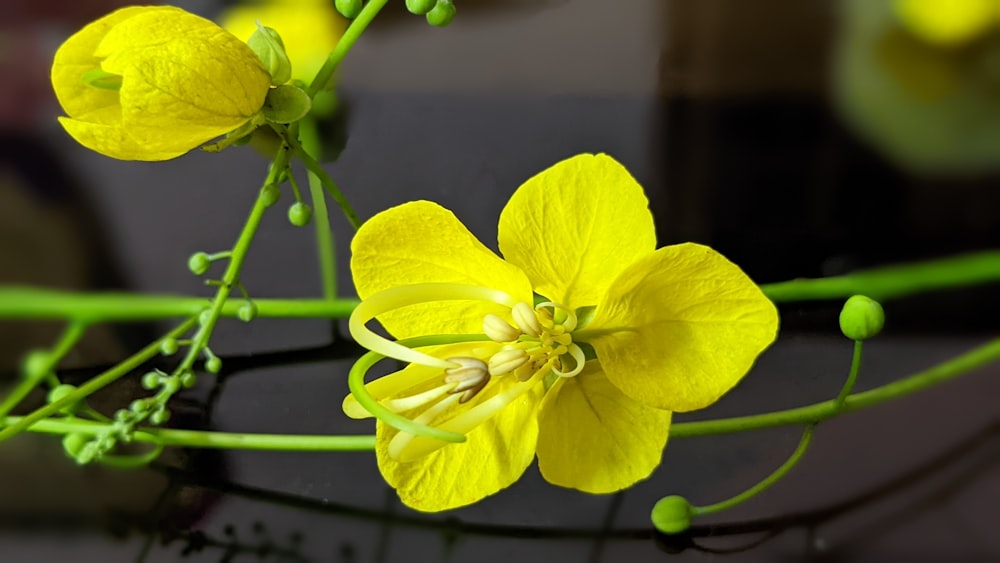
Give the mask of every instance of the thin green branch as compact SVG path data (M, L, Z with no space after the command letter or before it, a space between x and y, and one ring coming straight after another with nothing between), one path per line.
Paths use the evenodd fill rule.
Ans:
M854 342L854 346L851 364L848 377L838 395L834 400L838 410L842 408L847 398L851 393L856 382L859 372L862 356L863 342L859 340Z
M83 400L88 396L132 371L153 357L159 355L161 343L165 338L178 338L197 324L198 318L195 316L187 320L164 336L150 344L132 356L108 370L90 380L62 398L44 406L23 417L18 417L16 421L0 430L0 443L27 429L38 422L55 414L65 407Z
M740 432L781 426L813 424L829 419L841 412L853 412L911 394L944 382L1000 359L1000 338L938 365L896 381L864 392L848 395L841 405L834 399L802 407L762 414L731 418L673 424L670 430L670 438L679 438Z
M334 242L322 182L313 171L307 170L308 181L314 214L314 223L317 251L317 260L320 270L323 295L327 300L335 300L337 296L335 254ZM299 133L302 140L302 147L305 152L314 158L318 158L321 153L322 144L315 121L308 117L299 122Z
M72 321L64 331L51 351L45 352L44 359L40 366L31 366L35 371L26 375L4 399L0 406L0 418L4 417L13 409L44 379L53 371L64 356L73 348L83 335L88 327L87 323L79 321Z
M324 169L320 163L307 153L299 143L293 138L287 137L287 141L291 147L294 154L306 167L308 171L314 174L341 209L348 221L354 228L355 230L359 229L362 223L358 216L337 185Z
M143 295L127 293L79 293L38 288L18 287L0 287L0 319L45 320L68 319L86 323L111 322L132 322L185 317L196 315L209 307L211 302L205 298L167 295ZM356 299L321 300L283 299L254 299L258 318L347 318L358 303ZM220 317L236 318L239 308L244 304L244 300L230 300L225 302L219 313Z
M865 295L878 301L903 297L929 291L964 287L1000 281L1000 251L989 251L929 261L882 267L840 276L815 279L800 279L762 285L761 289L773 301L778 303L794 301L844 299L857 294Z
M347 28L315 77L306 91L311 98L328 84L342 61L364 31L384 6L387 4L388 0L370 0L364 6L362 10Z

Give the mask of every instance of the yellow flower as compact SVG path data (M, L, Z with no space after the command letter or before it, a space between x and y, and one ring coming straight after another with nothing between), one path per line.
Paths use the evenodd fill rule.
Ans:
M259 59L246 44L211 22L177 8L149 6L123 8L91 23L65 41L55 55L51 76L57 99L69 117L60 117L59 121L71 136L90 149L116 159L154 161L174 158L212 139L236 129L250 120L262 108L271 81Z
M347 26L347 22L335 9L331 0L268 0L263 2L240 4L225 11L220 18L220 24L236 36L246 40L257 30L257 23L276 30L280 34L292 67L292 77L308 83L315 75L339 40Z
M902 26L919 38L930 43L947 47L960 45L983 35L992 29L1000 27L1000 2L996 0L894 0L893 6L896 17Z
M379 213L360 228L352 244L352 274L362 302L351 321L352 334L365 346L413 364L368 384L365 389L385 408L432 428L465 435L466 442L454 444L401 431L380 420L377 424L377 458L381 472L407 505L423 511L446 510L475 502L514 483L537 454L540 472L549 483L593 493L616 492L648 477L659 464L673 412L706 408L739 382L758 356L775 339L778 323L776 308L739 268L708 247L684 243L656 249L653 220L643 190L623 166L608 156L584 154L561 162L528 180L513 195L500 216L498 239L503 260L485 247L448 210L428 201L411 202ZM480 334L480 340L412 350L374 335L363 324L374 315L398 339L437 334ZM350 395L343 404L348 416L363 417L369 413Z

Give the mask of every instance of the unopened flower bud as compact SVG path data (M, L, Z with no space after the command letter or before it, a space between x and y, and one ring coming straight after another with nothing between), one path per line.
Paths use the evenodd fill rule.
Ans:
M360 14L362 7L362 0L335 0L335 6L338 12L346 18L350 19L354 19Z
M877 302L863 295L854 295L847 300L840 314L839 320L842 333L849 338L856 341L864 341L877 335L883 328L885 317L882 306Z
M47 398L48 403L54 403L62 399L71 393L76 391L77 387L69 384L60 384L49 391ZM77 410L77 403L72 403L60 409L61 414L71 415Z
M190 256L188 263L188 267L191 272L196 275L202 275L207 272L211 264L211 259L206 252L196 252Z
M426 18L428 23L433 26L440 27L444 27L450 24L454 18L456 13L456 8L452 0L438 0L436 5L430 11L426 13Z
M406 0L406 8L412 13L416 15L424 15L431 11L436 5L438 0Z
M312 212L311 208L308 205L301 202L296 202L288 209L288 219L292 225L299 227L303 227L309 224L311 220Z
M653 507L651 517L653 525L660 531L666 534L678 534L687 530L690 526L693 515L693 508L685 498L677 495L661 498Z
M291 64L284 47L284 43L277 31L271 28L258 24L258 28L250 37L247 42L249 46L258 56L271 77L271 85L278 86L284 84L291 78Z

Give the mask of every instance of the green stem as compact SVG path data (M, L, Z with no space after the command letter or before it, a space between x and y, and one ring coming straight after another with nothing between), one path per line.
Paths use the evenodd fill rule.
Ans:
M845 298L858 294L865 295L879 301L930 291L968 286L1000 281L1000 251L989 251L929 261L876 268L841 276L816 279L801 279L762 285L761 289L773 302L786 302L810 300L827 300Z
M0 418L4 417L14 408L44 379L51 373L61 360L81 338L89 325L79 321L73 321L68 325L51 351L45 353L44 362L39 366L35 366L37 371L26 376L22 380L0 404Z
M329 215L323 190L322 182L313 171L307 170L311 198L314 211L314 222L317 250L317 258L320 269L323 295L327 300L335 300L337 296L336 279L335 251L332 231L330 226ZM321 153L321 147L322 143L314 120L308 117L299 122L299 133L302 140L303 151L317 159Z
M852 412L866 408L922 390L978 368L1000 358L1000 338L952 359L897 381L864 392L848 395L841 404L835 399L797 408L756 415L704 421L672 424L670 431L671 438L679 438L740 432L789 425L814 424L831 418L841 412Z
M320 163L310 156L294 138L288 137L287 141L292 148L295 155L306 167L308 171L315 175L321 183L323 187L338 205L351 225L357 230L362 224L356 213L332 178L327 174Z
M177 338L197 324L197 316L189 319L156 341L147 346L132 356L82 385L59 400L48 404L23 417L18 417L16 421L0 430L0 442L12 437L42 420L55 414L68 405L81 401L91 394L120 378L150 359L160 353L160 346L162 341L167 338Z
M766 478L747 490L729 499L710 505L699 507L692 507L693 515L698 516L721 512L748 500L768 489L782 478L801 460L812 440L814 427L811 425L806 427L796 449L786 462Z
M843 407L844 403L852 391L858 376L862 355L863 342L859 340L854 342L854 346L852 360L848 377L834 401L838 411Z
M76 293L67 291L22 287L0 287L0 319L46 320L61 319L72 319L86 324L91 323L121 321L142 321L186 317L198 314L211 304L206 298L166 295L140 295L128 293ZM253 299L258 309L256 317L269 318L347 318L359 302L355 299L321 300L283 299ZM220 311L220 316L236 318L243 300L225 302Z
M364 6L361 12L349 25L310 84L307 90L308 95L312 97L318 92L326 87L339 65L364 31L383 7L387 4L388 0L370 0Z
M141 427L136 429L134 437L135 441L182 447L282 451L370 451L374 449L375 439L374 435L341 436L258 434L184 430ZM53 418L35 422L29 429L33 432L57 434L79 433L97 435L107 430L108 424L81 419L62 419ZM5 423L12 425L21 424L23 417L7 417Z

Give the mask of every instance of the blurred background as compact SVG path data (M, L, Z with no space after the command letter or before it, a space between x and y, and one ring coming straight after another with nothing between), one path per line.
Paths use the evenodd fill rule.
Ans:
M481 240L494 247L498 212L519 183L557 161L580 152L608 152L625 165L648 191L661 245L690 240L714 246L762 284L1000 246L1000 9L991 0L627 0L457 0L458 16L449 28L434 29L394 0L352 51L337 76L338 112L325 126L329 141L343 151L327 168L363 218L409 199L432 199L452 209ZM795 428L749 434L672 441L654 478L622 494L601 498L549 487L531 467L522 482L483 503L445 515L420 515L402 507L381 481L372 455L174 451L149 470L126 472L72 465L52 438L22 437L0 446L0 556L3 560L202 561L231 560L300 561L603 561L675 559L709 559L695 544L667 545L649 532L648 512L660 495L682 494L701 505L741 492L778 466L796 445ZM0 12L0 201L0 283L208 295L207 288L184 267L190 253L230 248L266 172L267 161L250 148L187 155L165 163L119 163L81 148L61 130L47 75L53 51L79 27L124 3L112 1L7 0ZM761 546L729 556L735 561L996 561L1000 555L995 529L1000 492L997 402L1000 369L991 367L924 394L824 424L802 466L773 490L716 520L731 527L699 528L691 541L707 549L736 549L768 538ZM205 377L174 406L174 425L238 432L367 433L371 428L340 415L347 369L358 352L327 321L222 322L212 345L227 366L219 378ZM783 307L782 338L736 390L711 408L683 420L748 414L825 400L836 394L850 364L850 345L837 331L838 302ZM994 286L888 302L886 334L869 345L858 389L873 388L966 350L996 334L1000 304ZM284 219L288 193L263 223L241 278L253 297L314 297L321 292L311 229L296 229ZM66 377L84 379L152 339L168 325L95 328L65 361ZM25 350L52 345L60 325L0 322L0 376L12 381ZM350 226L333 209L342 295L354 294L346 268ZM217 22L231 16L237 2L176 2ZM114 409L140 391L127 379L97 398ZM340 30L343 20L270 24L288 37L312 24ZM290 0L253 5L263 14L290 13L310 2Z

